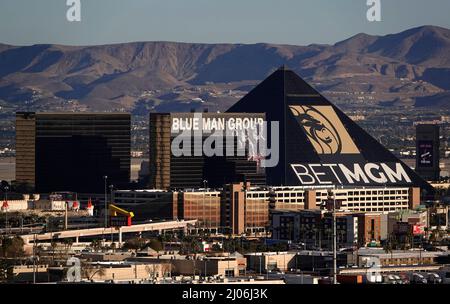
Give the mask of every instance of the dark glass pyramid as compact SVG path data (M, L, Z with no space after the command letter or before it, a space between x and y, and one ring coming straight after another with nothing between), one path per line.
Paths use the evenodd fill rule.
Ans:
M278 166L266 169L268 185L309 185L314 186L340 184L348 186L410 186L419 187L428 192L432 191L432 187L354 122L340 110L291 70L282 67L273 73L226 112L233 112L266 113L267 121L280 121L279 140L281 146Z

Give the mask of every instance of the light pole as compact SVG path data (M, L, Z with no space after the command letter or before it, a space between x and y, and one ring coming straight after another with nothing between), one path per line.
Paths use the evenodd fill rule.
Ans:
M33 250L33 284L36 284L36 234L34 234Z
M112 203L113 201L113 193L114 185L110 184L112 185L109 185L110 191L110 199Z
M337 284L337 254L336 227L336 187L334 187L334 191L331 192L332 197L333 201L332 217L333 225L333 284Z
M104 189L105 193L104 202L104 225L106 229L107 227L107 195L107 182L108 176L104 175L106 176L103 176L104 180Z
M7 233L8 223L8 208L10 207L6 206L5 211L5 233ZM7 205L8 203L8 196L7 196L9 188L10 187L6 186L4 187L5 193L5 201Z
M260 256L259 254L259 273L261 276L262 272L262 252Z
M109 186L110 190L110 198L112 204L113 202L113 192L114 186L112 185ZM112 245L113 243L113 229L112 229L113 227L111 226L111 246L114 246Z
M207 205L206 202L206 198L207 186L208 182L207 180L203 180L204 191L203 192L203 219L206 219L205 210L206 209L205 206ZM203 226L205 229L206 231L207 227L207 222L208 221L204 220Z

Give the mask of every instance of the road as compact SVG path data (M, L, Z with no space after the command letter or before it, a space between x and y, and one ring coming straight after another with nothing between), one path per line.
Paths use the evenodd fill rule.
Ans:
M187 229L188 226L193 225L198 221L196 220L187 220L185 221L181 220L179 221L171 221L155 222L129 226L116 227L100 228L93 228L52 232L37 234L26 234L20 236L24 239L25 243L29 243L35 240L37 241L46 240L70 238L74 238L78 239L80 237L89 236L104 235L119 234L119 243L121 243L122 235L124 233L131 233L151 231L158 231L178 229Z

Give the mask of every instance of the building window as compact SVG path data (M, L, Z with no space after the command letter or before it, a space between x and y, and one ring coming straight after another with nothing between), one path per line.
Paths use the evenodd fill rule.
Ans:
M225 269L225 277L234 277L234 269Z

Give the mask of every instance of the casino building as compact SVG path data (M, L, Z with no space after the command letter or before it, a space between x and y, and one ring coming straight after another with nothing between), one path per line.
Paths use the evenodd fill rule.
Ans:
M253 185L319 187L339 187L352 188L369 187L420 188L422 196L433 193L433 188L420 176L379 143L339 109L292 71L283 67L276 71L234 105L225 113L150 113L150 187L160 189L176 189L206 187L217 188L228 183L249 182ZM261 159L267 159L273 155L263 155L246 150L245 155L219 157L206 155L202 149L211 133L228 127L228 122L245 121L262 119L269 124L265 138L267 147L278 147L275 165L262 165ZM189 155L174 155L173 147L181 147L180 138L187 139ZM233 136L219 149L226 150L230 144L236 144L239 138ZM195 136L195 129L202 131L199 136ZM195 118L199 114L200 117L195 124ZM201 138L200 142L194 138Z
M30 191L45 193L68 190L81 193L104 193L104 181L103 176L108 176L108 183L118 187L128 187L130 179L131 119L130 114L124 113L86 113L56 112L52 113L18 112L16 116L16 182Z
M264 233L267 229L273 212L295 212L301 210L325 210L330 200L330 192L339 203L338 209L343 212L356 213L390 212L416 208L424 197L433 193L433 187L398 159L341 111L291 70L280 68L224 113L204 113L194 122L199 113L150 114L150 186L154 189L162 189L169 192L167 203L172 218L199 219L199 229L207 229L211 231L227 231L233 234L250 233ZM235 123L238 119L241 125L243 119L264 120L269 125L265 138L267 147L278 146L277 162L268 167L260 164L262 155L248 149L240 157L209 157L202 150L213 130L227 129L228 121ZM186 138L190 155L174 155L174 147L186 148L181 143ZM232 135L230 140L219 149L225 149L229 143L236 144L238 137ZM192 134L195 130L205 132L197 136ZM201 154L195 154L196 148ZM215 124L208 120L216 120Z
M278 139L280 152L278 165L266 168L266 179L268 185L277 186L283 185L312 187L319 186L331 187L335 185L350 188L368 187L407 188L420 188L423 195L433 193L433 188L415 172L402 162L354 122L350 118L292 71L283 67L276 71L229 109L227 113L261 112L266 114L267 121L271 122L278 121L280 126ZM269 131L269 147L274 141Z

